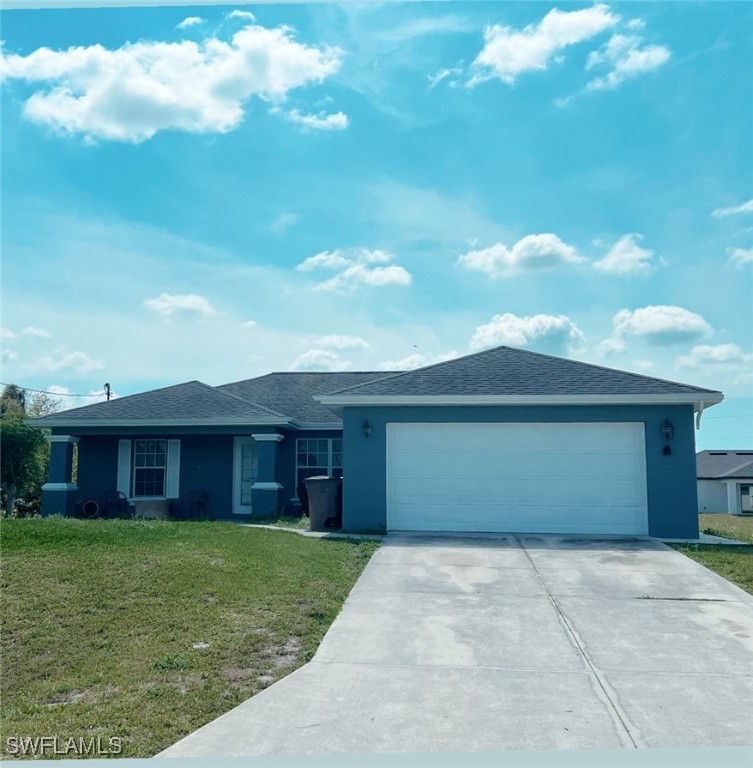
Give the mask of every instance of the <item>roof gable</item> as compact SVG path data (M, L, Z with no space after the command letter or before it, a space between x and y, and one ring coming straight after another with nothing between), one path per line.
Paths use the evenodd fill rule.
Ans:
M695 399L702 399L704 394L722 396L716 391L577 361L503 346L411 371L400 373L371 382L357 385L329 393L326 402L343 401L355 396L397 397L402 396L538 396L605 395L687 395Z
M228 422L245 421L253 423L267 422L278 423L288 421L287 417L263 406L197 381L180 384L89 405L54 414L34 421L43 427L57 421L74 422L97 422L116 425L120 423L143 422L195 422L209 420L216 422Z
M697 475L698 479L718 479L753 478L753 451L735 450L707 450L696 453Z

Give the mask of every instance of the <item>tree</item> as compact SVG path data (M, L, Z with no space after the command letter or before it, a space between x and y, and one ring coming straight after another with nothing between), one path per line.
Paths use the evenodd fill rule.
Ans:
M46 392L33 392L26 410L29 417L36 418L46 416L58 412L63 409L63 405L62 400Z
M8 516L12 514L17 500L22 494L32 507L39 505L42 485L47 475L49 460L49 447L44 437L46 431L26 424L25 419L29 417L40 417L59 411L62 407L62 400L44 392L36 392L27 400L25 390L11 383L5 387L0 397L0 477L5 503L5 511Z
M0 415L4 415L7 412L25 412L26 405L25 400L25 390L13 384L9 384L4 389L0 397Z

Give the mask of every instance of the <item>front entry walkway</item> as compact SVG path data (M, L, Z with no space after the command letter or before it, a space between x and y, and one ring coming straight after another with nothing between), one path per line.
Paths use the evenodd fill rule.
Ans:
M526 536L456 536L388 535L357 583L311 663L164 751L162 756L491 751L600 748L733 746L753 744L753 597L658 541L633 539Z

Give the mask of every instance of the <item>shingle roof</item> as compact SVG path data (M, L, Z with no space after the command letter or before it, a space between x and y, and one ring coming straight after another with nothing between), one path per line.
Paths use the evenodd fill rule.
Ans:
M314 399L314 395L386 378L396 372L303 372L273 373L260 377L222 385L216 388L220 391L233 394L285 413L300 423L315 424L337 423L341 421L340 417Z
M123 397L54 414L36 421L100 421L116 423L121 421L192 420L203 419L226 420L246 420L250 422L271 421L285 421L286 417L261 405L239 398L198 381L185 383Z
M44 427L72 422L107 423L178 421L198 423L225 422L281 424L292 421L301 424L338 424L341 418L314 397L331 394L346 401L350 395L363 396L502 395L525 396L681 394L696 400L708 395L713 403L721 399L721 393L701 388L579 362L506 347L497 348L409 372L304 372L276 373L215 387L193 381L53 414L32 422Z
M702 397L704 393L718 395L722 393L693 386L538 353L503 346L412 371L400 373L371 382L329 392L330 395L356 396L519 395L631 395L686 394Z
M721 451L706 450L696 454L697 472L698 479L753 478L753 451L737 451L733 450Z

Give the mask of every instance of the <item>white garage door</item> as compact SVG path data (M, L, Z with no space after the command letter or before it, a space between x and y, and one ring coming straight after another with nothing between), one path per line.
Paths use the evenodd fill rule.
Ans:
M643 423L529 423L513 424L391 423L387 425L387 529L396 530L648 534L647 523L644 433Z

